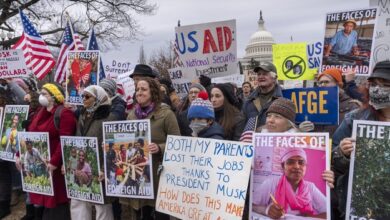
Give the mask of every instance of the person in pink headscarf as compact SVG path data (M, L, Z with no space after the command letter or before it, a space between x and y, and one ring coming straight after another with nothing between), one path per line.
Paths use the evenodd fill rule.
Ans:
M314 183L303 180L306 172L307 158L305 151L301 148L287 148L281 155L281 159L283 171L283 176L271 178L263 182L258 189L256 195L253 200L253 211L264 214L273 219L278 219L284 215L285 213L294 215L326 218L326 196L316 187ZM275 197L276 202L271 198L270 194Z

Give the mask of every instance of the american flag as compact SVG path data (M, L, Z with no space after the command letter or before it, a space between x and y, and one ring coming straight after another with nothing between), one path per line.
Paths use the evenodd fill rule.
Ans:
M59 83L60 83L65 80L66 73L66 69L67 55L68 51L79 50L85 50L85 49L78 34L73 30L71 25L69 21L68 21L64 32L63 41L57 62L58 63L54 80Z
M252 117L248 120L243 132L240 138L240 142L252 143L253 133L254 133L256 129L257 119L259 117L255 116L257 117Z
M93 27L89 38L87 49L88 47L88 50L99 50L99 46L98 46L96 37L94 31ZM99 75L99 80L106 78L102 61L101 56L100 57Z
M173 55L174 56L173 61L173 66L176 67L184 67L184 65L180 58L179 51L178 52L176 41L173 41L171 45L172 45Z
M22 21L24 31L18 42L12 46L12 49L22 49L23 53L27 67L35 74L38 79L43 79L52 69L55 65L55 60L46 44L43 40L40 35L24 13L20 9L19 13Z

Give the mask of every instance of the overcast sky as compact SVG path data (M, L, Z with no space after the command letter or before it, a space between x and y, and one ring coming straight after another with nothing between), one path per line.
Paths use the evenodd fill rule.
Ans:
M323 39L325 20L325 14L331 12L365 8L369 6L369 0L158 0L148 1L157 4L158 8L154 16L138 16L137 18L144 34L139 37L140 41L127 42L123 42L119 49L106 51L103 56L108 57L115 57L121 61L129 61L136 65L139 57L140 46L143 44L147 59L154 50L166 46L169 41L174 39L174 29L179 19L182 26L187 25L209 22L236 19L237 31L237 51L239 59L245 55L245 48L252 34L257 31L258 27L257 22L259 18L259 11L262 10L266 29L271 32L276 43L285 43L290 42L290 36L293 37L294 42L309 42L322 41Z

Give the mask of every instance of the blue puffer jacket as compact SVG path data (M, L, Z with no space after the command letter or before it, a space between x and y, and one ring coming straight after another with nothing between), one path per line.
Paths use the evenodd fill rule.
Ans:
M207 128L199 132L198 137L205 138L217 139L222 140L224 139L224 131L222 127L216 122L213 122L210 127Z

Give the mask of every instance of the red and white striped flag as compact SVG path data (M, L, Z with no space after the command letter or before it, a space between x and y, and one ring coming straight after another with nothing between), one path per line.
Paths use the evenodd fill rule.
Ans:
M78 34L74 31L73 30L71 25L69 21L68 20L65 30L63 38L63 43L62 43L59 55L57 62L57 67L54 79L56 82L60 83L65 80L66 72L66 67L67 57L68 51L81 50L85 50L85 49Z
M10 48L15 49L22 49L23 53L27 67L35 74L38 79L42 79L52 70L55 65L55 60L48 47L40 35L24 13L20 10L19 12L20 14L24 30L22 35L17 43Z
M241 142L252 143L253 133L254 133L256 129L257 119L259 117L251 117L253 118L249 118L242 134L239 141Z

